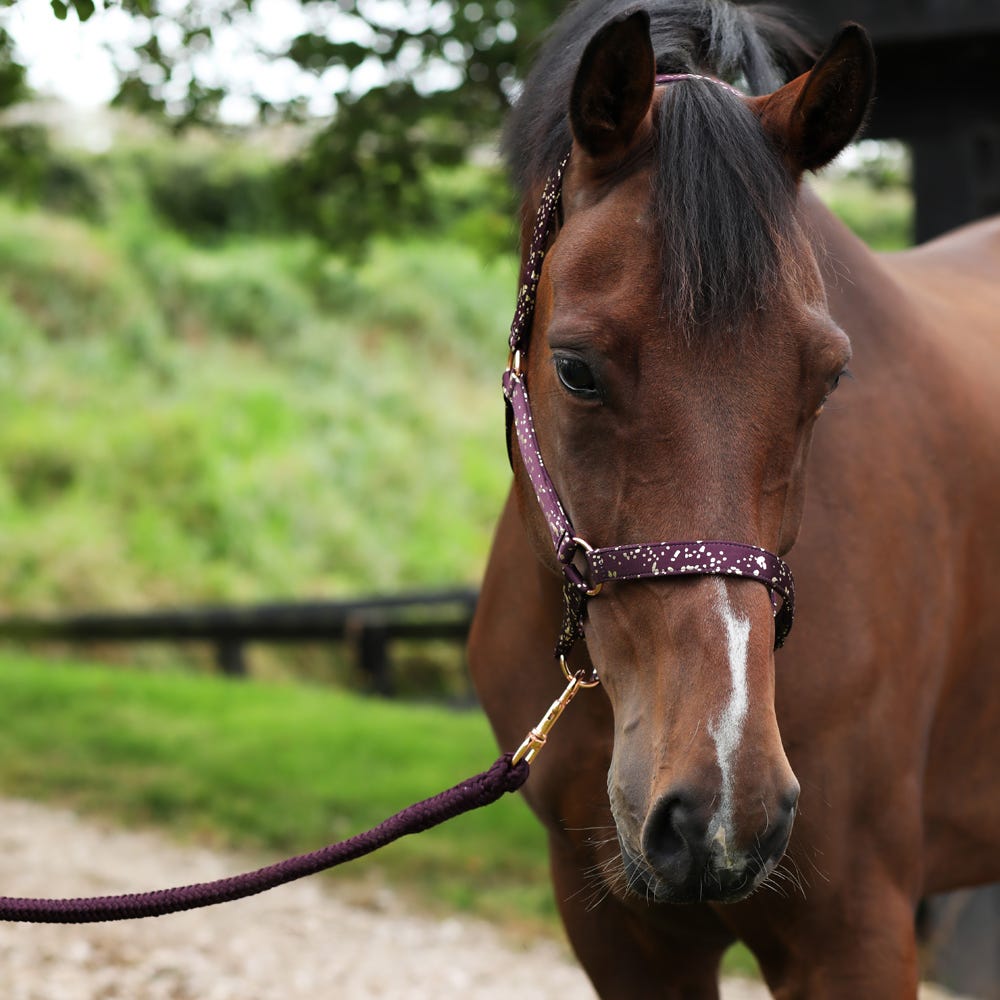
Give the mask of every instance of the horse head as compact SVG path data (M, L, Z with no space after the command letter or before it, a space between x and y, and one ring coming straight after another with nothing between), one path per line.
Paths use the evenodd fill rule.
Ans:
M730 539L784 554L795 542L803 509L805 469L813 425L851 357L849 340L829 316L822 282L797 210L798 179L836 156L858 131L870 100L873 72L872 50L861 28L847 26L811 70L767 96L746 98L719 81L687 73L659 77L646 12L634 11L611 21L590 40L579 64L568 104L572 146L562 186L561 218L541 272L523 380L530 387L537 440L552 482L578 534L594 547L674 539ZM782 744L775 709L775 628L770 594L753 579L725 576L612 582L587 605L586 646L613 707L615 743L607 782L629 889L659 901L737 900L752 892L776 865L789 841L799 789ZM542 559L553 562L551 541L515 443L513 463L523 519Z

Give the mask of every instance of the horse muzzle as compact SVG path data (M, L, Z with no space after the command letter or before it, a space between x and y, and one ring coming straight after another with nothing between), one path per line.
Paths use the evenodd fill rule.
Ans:
M662 796L650 811L642 827L638 845L633 847L619 824L619 842L628 894L659 903L736 902L754 893L778 865L788 844L795 816L799 789L794 782L767 811L764 827L749 836L739 837L747 845L739 847L731 824L701 807L693 795L678 791Z

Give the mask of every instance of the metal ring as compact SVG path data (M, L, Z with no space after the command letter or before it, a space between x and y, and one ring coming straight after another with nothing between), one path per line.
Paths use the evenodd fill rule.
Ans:
M588 554L595 551L593 547L585 540L578 536L572 536L572 541L582 548ZM595 586L586 590L586 595L589 597L597 596L601 591L603 587L603 581Z
M569 681L575 679L581 688L591 688L600 685L600 679L595 669L591 671L590 680L583 680L583 670L574 674L570 672L565 655L560 654L559 658L561 667L565 677Z

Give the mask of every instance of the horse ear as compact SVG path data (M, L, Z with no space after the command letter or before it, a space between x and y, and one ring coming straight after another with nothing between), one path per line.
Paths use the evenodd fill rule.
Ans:
M644 10L636 9L621 14L599 30L588 44L579 65L570 98L570 122L574 138L584 151L595 158L624 153L650 106L654 87L655 61L649 30L649 14Z
M751 99L748 104L756 113L796 179L806 170L816 170L830 162L851 142L863 124L871 104L875 80L875 61L873 48L866 32L860 25L851 23L844 26L813 68L770 95Z

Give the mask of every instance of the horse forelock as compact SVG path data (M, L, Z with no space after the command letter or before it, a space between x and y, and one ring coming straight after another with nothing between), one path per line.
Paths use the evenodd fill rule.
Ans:
M762 310L779 284L795 272L795 186L756 119L738 98L708 81L692 80L667 85L659 109L653 187L653 215L659 239L663 315L672 327L691 333L715 330L725 332L745 324L747 315Z
M794 269L794 185L753 115L735 96L706 80L687 80L666 85L657 116L652 208L660 245L663 311L673 327L692 333L713 329L730 330L763 306L783 275ZM768 92L811 64L813 49L786 16L764 7L739 7L724 0L662 0L648 4L657 74L704 73L737 85L751 95ZM503 151L522 198L537 189L572 145L567 112L569 91L587 41L606 21L634 4L591 0L571 6L550 32L505 129Z

